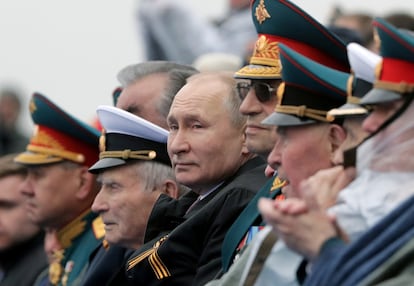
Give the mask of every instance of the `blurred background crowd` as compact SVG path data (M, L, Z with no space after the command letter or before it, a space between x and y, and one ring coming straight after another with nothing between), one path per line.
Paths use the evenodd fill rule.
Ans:
M2 154L21 150L26 144L14 144L29 136L32 128L27 105L31 93L35 91L43 92L84 120L92 121L95 116L92 112L98 104L111 104L111 92L117 84L116 73L120 68L132 62L159 59L171 60L194 65L201 70L214 69L214 64L219 63L234 71L246 62L256 37L248 9L248 0L212 1L166 0L84 1L60 1L44 0L38 1L6 0L0 2L0 34L3 38L0 53L0 150ZM393 1L321 0L315 5L314 1L296 0L292 1L302 7L317 19L328 26L346 41L356 41L375 51L371 26L372 17L381 16L398 27L414 31L414 6L409 1L399 0Z

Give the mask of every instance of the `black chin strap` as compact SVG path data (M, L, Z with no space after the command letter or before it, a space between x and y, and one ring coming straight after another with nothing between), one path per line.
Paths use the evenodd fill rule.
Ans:
M351 166L355 166L356 164L356 149L364 143L364 142L373 137L388 126L404 113L410 105L414 98L414 93L409 93L411 94L403 95L403 97L405 100L402 106L389 118L375 131L362 140L359 144L353 147L348 149L343 152L344 154L344 167Z
M405 98L405 100L402 106L389 118L375 131L362 141L359 145L370 138L371 138L383 130L399 117L404 113L414 99L414 94L409 94L407 95L403 95L403 98Z

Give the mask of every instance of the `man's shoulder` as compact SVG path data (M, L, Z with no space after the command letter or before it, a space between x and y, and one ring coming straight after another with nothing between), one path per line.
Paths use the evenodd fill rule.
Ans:
M264 171L266 167L266 163L261 157L256 157L251 159L241 166L234 176L226 180L226 181L220 192L223 191L232 189L236 188L240 188L257 191L261 186L265 184L268 179L265 175Z
M149 217L144 241L145 243L160 235L162 233L167 232L172 230L179 225L185 220L184 217L186 211L193 202L197 199L198 195L191 190L178 199L171 198L169 195L161 194L154 206Z

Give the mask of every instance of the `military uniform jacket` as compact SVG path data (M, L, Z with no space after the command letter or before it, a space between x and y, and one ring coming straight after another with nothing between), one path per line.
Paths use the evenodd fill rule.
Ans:
M89 263L89 257L102 243L104 234L102 221L98 215L89 211L88 212L75 219L67 226L62 230L63 234L59 235L59 239L63 247L63 256L51 263L49 272L53 272L50 278L51 285L78 285L82 279L82 275L85 273Z
M187 219L171 232L147 243L135 253L126 266L128 278L132 280L132 285L178 285L182 286L189 285L203 285L208 281L212 280L221 267L221 246L225 235L232 224L257 191L257 186L263 185L267 180L264 174L265 162L257 157L250 160L241 167L235 176L225 182L214 194L204 206L196 211Z
M260 198L275 198L276 196L281 194L281 187L284 183L276 176L272 176L267 182L256 194L230 228L225 237L222 247L222 272L226 273L232 262L235 256L247 243L246 239L242 241L249 233L249 229L254 226L260 226L264 225L262 217L257 206L258 202ZM245 244L242 246L242 242Z

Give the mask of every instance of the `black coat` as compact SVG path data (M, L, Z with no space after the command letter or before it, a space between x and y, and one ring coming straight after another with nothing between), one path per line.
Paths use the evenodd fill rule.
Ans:
M185 220L171 232L161 231L158 237L146 243L140 250L136 251L129 261L127 267L127 276L131 281L132 285L181 285L203 285L214 278L215 274L221 269L221 246L226 233L229 228L256 192L267 180L264 174L265 162L257 156L245 163L236 174L224 182L216 191L205 198L200 203L189 215L185 216Z
M2 286L28 286L33 284L40 273L47 268L47 260L44 248L44 235L41 233L35 237L21 244L6 252L2 252L0 255L1 264L4 271L4 277L0 284Z

